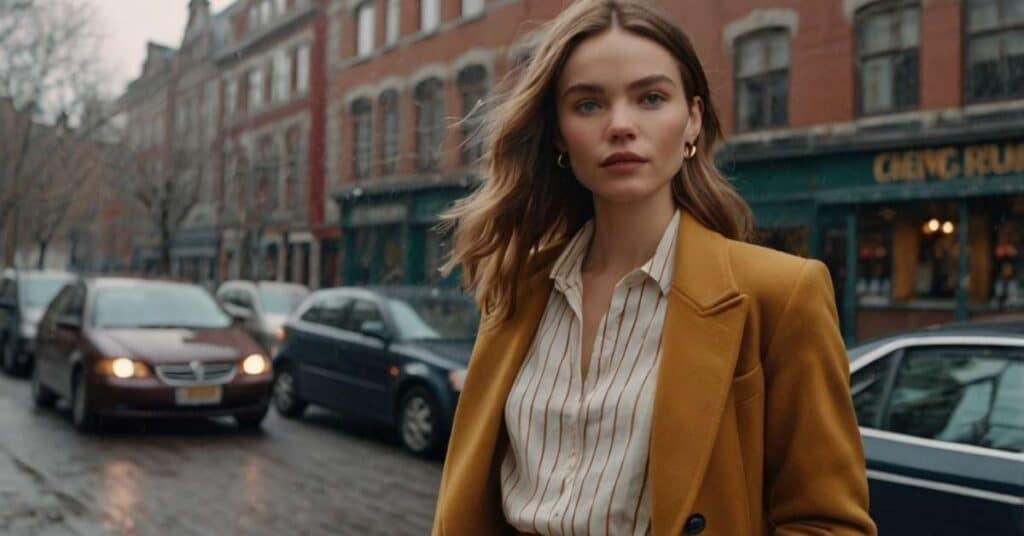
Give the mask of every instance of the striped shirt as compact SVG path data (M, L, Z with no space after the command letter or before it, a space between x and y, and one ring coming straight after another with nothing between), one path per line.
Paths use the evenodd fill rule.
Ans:
M510 445L501 467L501 484L504 514L508 522L519 532L544 535L643 535L650 531L650 493L646 479L652 408L663 324L674 267L676 235L680 217L678 210L664 231L653 258L621 279L613 291L610 307L596 330L591 360L585 379L581 373L582 263L593 236L593 221L589 222L575 235L550 272L554 283L536 335L506 401L504 416Z

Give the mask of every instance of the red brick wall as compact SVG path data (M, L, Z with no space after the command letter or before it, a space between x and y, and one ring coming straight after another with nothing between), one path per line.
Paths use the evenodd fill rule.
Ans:
M963 45L962 8L959 0L934 0L925 3L922 9L920 50L921 66L921 109L939 109L960 106L963 101Z

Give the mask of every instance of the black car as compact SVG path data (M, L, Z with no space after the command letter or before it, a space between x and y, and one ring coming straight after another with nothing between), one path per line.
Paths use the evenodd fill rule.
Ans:
M347 416L383 423L394 427L406 448L416 454L428 456L439 453L447 437L477 330L479 315L472 299L464 294L433 288L337 288L313 292L285 324L285 339L274 361L275 374L274 405L283 416L299 417L309 403L343 412Z
M871 511L881 534L977 534L1024 535L1024 322L951 325L882 339L850 350L852 393L864 443L870 487Z
M17 270L7 270L0 281L0 363L5 371L14 375L24 375L31 371L34 359L36 332L39 321L50 302L66 283L73 279L73 274L57 271Z

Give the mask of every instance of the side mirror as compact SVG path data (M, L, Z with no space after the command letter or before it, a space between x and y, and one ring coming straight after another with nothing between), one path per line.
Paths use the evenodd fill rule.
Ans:
M360 327L360 332L364 334L378 339L386 343L390 342L391 338L391 335L386 328L382 321L364 321Z
M225 304L225 311L237 322L244 322L248 320L252 317L252 311L243 307L231 304Z

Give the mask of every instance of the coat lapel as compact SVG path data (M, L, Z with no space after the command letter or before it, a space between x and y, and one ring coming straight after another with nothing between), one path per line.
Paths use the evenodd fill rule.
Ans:
M675 268L670 300L667 307L653 413L649 467L652 502L652 534L656 536L680 533L694 503L709 459L733 378L747 311L746 296L739 294L733 281L727 256L727 242L721 235L708 230L684 210L677 239Z

